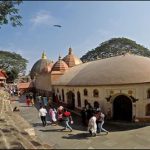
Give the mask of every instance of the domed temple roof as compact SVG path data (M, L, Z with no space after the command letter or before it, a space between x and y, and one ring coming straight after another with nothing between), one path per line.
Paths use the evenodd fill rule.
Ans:
M32 68L30 74L31 79L32 79L36 76L35 75L43 73L49 73L50 72L53 65L52 61L48 60L44 52L42 54L42 58L35 63Z
M58 71L63 72L67 70L68 69L68 65L62 60L60 56L59 55L59 60L53 65L52 70L53 71Z
M69 69L65 74L61 76L59 80L54 84L58 85L62 85L75 86L79 85L83 86L92 85L113 85L128 84L143 83L150 82L150 58L131 54L124 54L126 55L117 56L99 60L94 61L81 64Z
M65 61L66 63L68 66L68 67L72 67L82 63L82 61L73 54L72 55L72 50L73 49L69 48L69 51L68 55L66 55L63 59L64 63Z

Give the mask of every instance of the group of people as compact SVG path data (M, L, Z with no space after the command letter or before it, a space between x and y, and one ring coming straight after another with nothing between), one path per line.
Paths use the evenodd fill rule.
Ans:
M91 135L92 136L96 136L97 133L101 133L101 131L107 132L105 133L108 134L108 131L107 130L103 128L105 115L103 114L101 110L97 110L92 113L92 117L89 119L88 126L88 130Z
M9 92L11 96L16 96L14 95L18 96L19 90L18 89L14 87L15 88L9 88L8 91Z
M34 106L34 99L32 95L30 94L28 95L27 93L26 98L26 105L29 107L31 103L31 106Z
M73 122L72 117L70 112L62 106L59 106L56 110L56 108L51 106L50 104L49 106L49 110L47 111L46 107L43 105L44 106L40 105L39 114L39 118L40 116L43 126L45 127L47 123L47 119L46 118L47 114L49 115L50 119L50 123L56 125L57 125L58 122L63 122L64 120L65 126L64 130L69 129L71 131L72 131L72 127L69 125L74 123Z
M101 131L103 131L107 133L108 135L108 131L103 128L104 120L105 116L102 112L100 107L98 106L93 107L89 104L91 103L87 103L85 107L83 107L83 109L81 111L81 116L83 125L88 126L88 130L89 132L92 136L96 136L97 133L101 133Z
M68 129L71 131L72 131L71 123L72 125L73 123L72 117L70 112L62 106L57 107L59 108L53 107L52 107L51 103L47 102L45 106L44 99L40 98L38 100L40 108L39 111L39 116L41 119L43 126L45 127L47 123L47 118L46 116L48 115L50 119L50 124L56 125L59 123L64 123L65 125L65 130ZM93 107L89 104L91 103L87 103L83 109L82 108L81 113L82 123L86 126L87 126L88 131L91 135L92 136L96 136L97 134L102 132L102 131L106 132L107 135L108 133L108 131L103 128L105 115L102 112L100 107L98 106Z

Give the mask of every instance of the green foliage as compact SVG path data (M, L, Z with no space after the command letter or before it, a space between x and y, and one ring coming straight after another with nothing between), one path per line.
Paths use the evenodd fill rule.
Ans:
M18 76L18 71L15 69L10 70L12 71L7 71L8 79L7 77L7 82L13 82Z
M141 55L143 56L150 57L150 53L149 49L148 49L141 45L136 43L136 42L126 38L121 37L123 38L113 38L100 44L99 46L92 50L87 52L86 54L81 57L81 60L84 62L95 60L99 58L106 58L119 55L122 55L123 53L130 52L133 54Z
M9 73L8 77L10 74L10 78L13 79L17 78L18 74L21 73L25 73L23 72L27 69L26 68L28 61L25 59L19 54L17 54L13 52L4 51L0 51L0 69L1 69L5 70L8 75Z
M17 13L19 13L19 9L17 9L17 7L21 2L22 4L22 0L0 0L0 29L1 27L1 26L9 23L9 22L11 23L13 27L20 26L22 25L21 21L22 17Z

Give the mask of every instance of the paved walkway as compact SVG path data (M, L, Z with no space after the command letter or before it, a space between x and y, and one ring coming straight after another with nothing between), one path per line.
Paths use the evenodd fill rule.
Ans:
M12 112L12 109L10 104L10 100L5 99L2 97L0 97L0 149L38 149L53 148L50 146L45 144L38 139L40 138L36 137L36 136L32 127L29 123L16 112ZM29 136L28 131L30 131L30 135ZM1 93L3 91L1 90L0 90Z
M41 142L47 143L48 144L54 148L59 149L70 149L68 148L77 149L99 149L119 149L123 148L130 149L149 149L150 145L150 126L143 127L131 126L123 126L106 123L104 127L110 131L111 132L107 135L104 133L100 134L95 137L90 137L89 134L83 126L82 126L78 117L73 116L75 124L73 126L73 132L66 131L62 131L60 130L64 127L62 125L58 125L56 126L48 124L46 127L42 127L41 121L38 115L38 110L34 107L26 107L24 100L24 98L21 98L20 100L12 102L12 106L18 105L19 106L21 111L19 112L22 117L26 120L33 126L35 130L35 134L40 138Z

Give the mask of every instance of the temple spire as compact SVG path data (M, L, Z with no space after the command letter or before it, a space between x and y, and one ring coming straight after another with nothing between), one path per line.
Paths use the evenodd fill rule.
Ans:
M47 59L45 52L43 51L42 55L42 59Z
M61 55L59 53L59 58L57 59L61 60Z
M69 52L68 54L70 54L68 55L72 54L72 49L70 45Z

